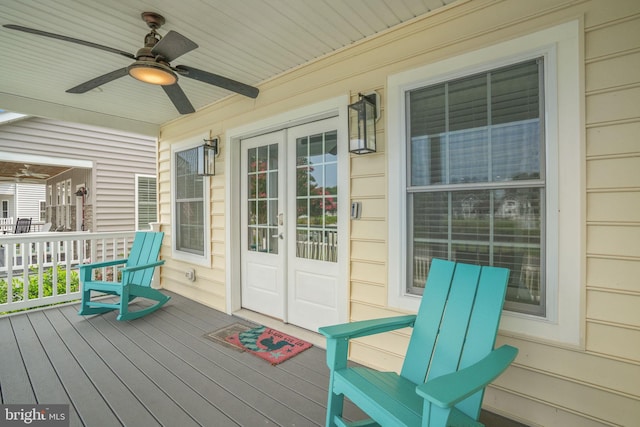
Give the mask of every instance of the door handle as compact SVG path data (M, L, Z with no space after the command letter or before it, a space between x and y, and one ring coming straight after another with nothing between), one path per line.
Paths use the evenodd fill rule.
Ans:
M270 237L274 238L276 237L282 240L284 239L284 237L283 233L280 233L276 235L273 235Z

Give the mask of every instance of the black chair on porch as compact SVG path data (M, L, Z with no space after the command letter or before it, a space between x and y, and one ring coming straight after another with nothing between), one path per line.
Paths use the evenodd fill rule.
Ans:
M29 232L31 228L32 218L17 218L15 225L14 232L14 234L28 233Z

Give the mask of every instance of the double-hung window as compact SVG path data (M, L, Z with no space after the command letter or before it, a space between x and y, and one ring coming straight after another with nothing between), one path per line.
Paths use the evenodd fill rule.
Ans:
M580 257L583 252L584 180L582 123L579 22L573 21L395 74L388 77L388 134L387 157L389 162L388 221L389 227L388 306L409 310L417 310L432 258L445 258L467 263L507 267L511 271L501 326L503 330L574 344L580 344L583 270Z
M408 292L421 294L431 258L453 259L460 262L507 267L511 272L506 301L507 308L535 314L545 315L544 248L543 244L545 185L544 162L544 103L543 82L544 58L538 58L449 81L406 91L407 133L407 191Z
M173 243L174 257L181 259L203 264L208 264L209 249L206 243L209 234L205 208L207 203L207 199L204 188L204 177L197 174L197 147L173 151L173 197L174 201L173 210L175 239Z

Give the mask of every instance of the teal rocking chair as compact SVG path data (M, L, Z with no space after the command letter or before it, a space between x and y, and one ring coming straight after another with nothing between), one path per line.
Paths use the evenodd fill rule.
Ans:
M433 259L418 314L355 322L324 327L318 329L327 339L327 363L330 369L330 379L326 426L429 426L433 427L456 426L483 426L478 421L485 387L505 370L516 357L518 349L507 345L494 350L494 346L510 270L494 267L484 267ZM413 327L411 337L401 372L381 372L363 367L347 367L349 340L405 327ZM343 404L345 395L372 419L349 423L342 418Z
M158 261L159 252L164 234L163 232L137 232L131 249L128 258L124 259L79 265L82 294L80 315L100 314L114 310L120 310L116 320L130 320L138 318L155 311L167 302L171 298L150 287L155 267L162 265L165 261ZM118 271L121 271L121 282L94 280L92 273L94 269L117 266L118 265L126 265ZM129 303L139 296L156 302L152 306L134 311L129 311ZM115 303L98 300L91 301L91 291L120 297Z

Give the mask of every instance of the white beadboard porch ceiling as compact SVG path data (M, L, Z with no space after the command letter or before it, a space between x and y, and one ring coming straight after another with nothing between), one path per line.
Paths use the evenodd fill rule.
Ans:
M149 29L140 17L141 12L151 11L163 15L167 21L158 31L162 36L172 29L196 42L200 47L172 61L172 65L186 65L224 76L259 88L261 83L291 69L458 0L108 0L48 0L42 1L0 0L0 25L14 24L97 43L135 54L144 44L144 37ZM116 54L67 42L0 27L0 109L79 122L86 120L108 124L124 123L128 126L153 129L180 116L161 87L142 83L125 76L84 94L68 94L65 90L96 77L126 66L133 61ZM192 79L180 78L179 83L196 110L229 96L234 93Z

